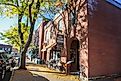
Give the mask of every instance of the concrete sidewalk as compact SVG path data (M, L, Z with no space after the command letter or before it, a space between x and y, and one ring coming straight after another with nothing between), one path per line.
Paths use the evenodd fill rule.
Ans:
M32 73L27 70L17 70L14 72L14 76L13 74L10 81L49 81L49 80L41 76L37 76L32 74Z
M43 67L40 65L41 66L34 64L35 65L31 64L30 64L28 65L27 66L27 70L15 70L14 73L11 78L11 81L79 81L79 78L76 76L70 75L66 76L65 74L58 72L54 70L51 70L45 67Z
M15 70L13 75L11 77L11 81L34 81L33 78L32 74L27 70Z

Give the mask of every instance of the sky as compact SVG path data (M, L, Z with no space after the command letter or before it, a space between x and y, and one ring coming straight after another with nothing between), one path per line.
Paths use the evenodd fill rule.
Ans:
M3 32L7 30L12 26L16 26L17 25L17 21L16 23L17 19L16 17L11 18L3 16L0 16L0 32ZM6 44L1 40L0 40L0 44Z
M0 16L0 32L3 31L7 30L7 29L11 27L9 26L13 26L17 25L17 24L16 20L17 21L16 17L11 18L7 17Z
M121 5L121 0L114 0L120 3Z

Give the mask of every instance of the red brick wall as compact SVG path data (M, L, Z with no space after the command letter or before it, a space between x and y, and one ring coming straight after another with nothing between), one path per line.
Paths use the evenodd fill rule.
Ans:
M40 24L39 29L39 54L41 59L44 59L44 54L41 50L43 49L44 35L44 27L48 22L49 21L44 21Z
M119 9L116 7L108 3L104 0L97 0L98 2L98 4L96 6L96 12L95 10L92 16L89 16L89 76L107 75L109 75L113 73L116 73L121 72L121 9Z

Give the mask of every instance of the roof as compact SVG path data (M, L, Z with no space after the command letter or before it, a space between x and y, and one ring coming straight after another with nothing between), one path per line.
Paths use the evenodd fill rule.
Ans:
M105 0L108 2L117 7L121 9L121 0Z
M11 45L1 44L0 45L1 46L6 46L13 47Z

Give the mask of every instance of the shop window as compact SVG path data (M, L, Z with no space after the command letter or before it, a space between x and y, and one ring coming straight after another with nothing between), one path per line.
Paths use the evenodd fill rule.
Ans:
M50 38L50 32L46 31L45 36L45 42L48 43Z

